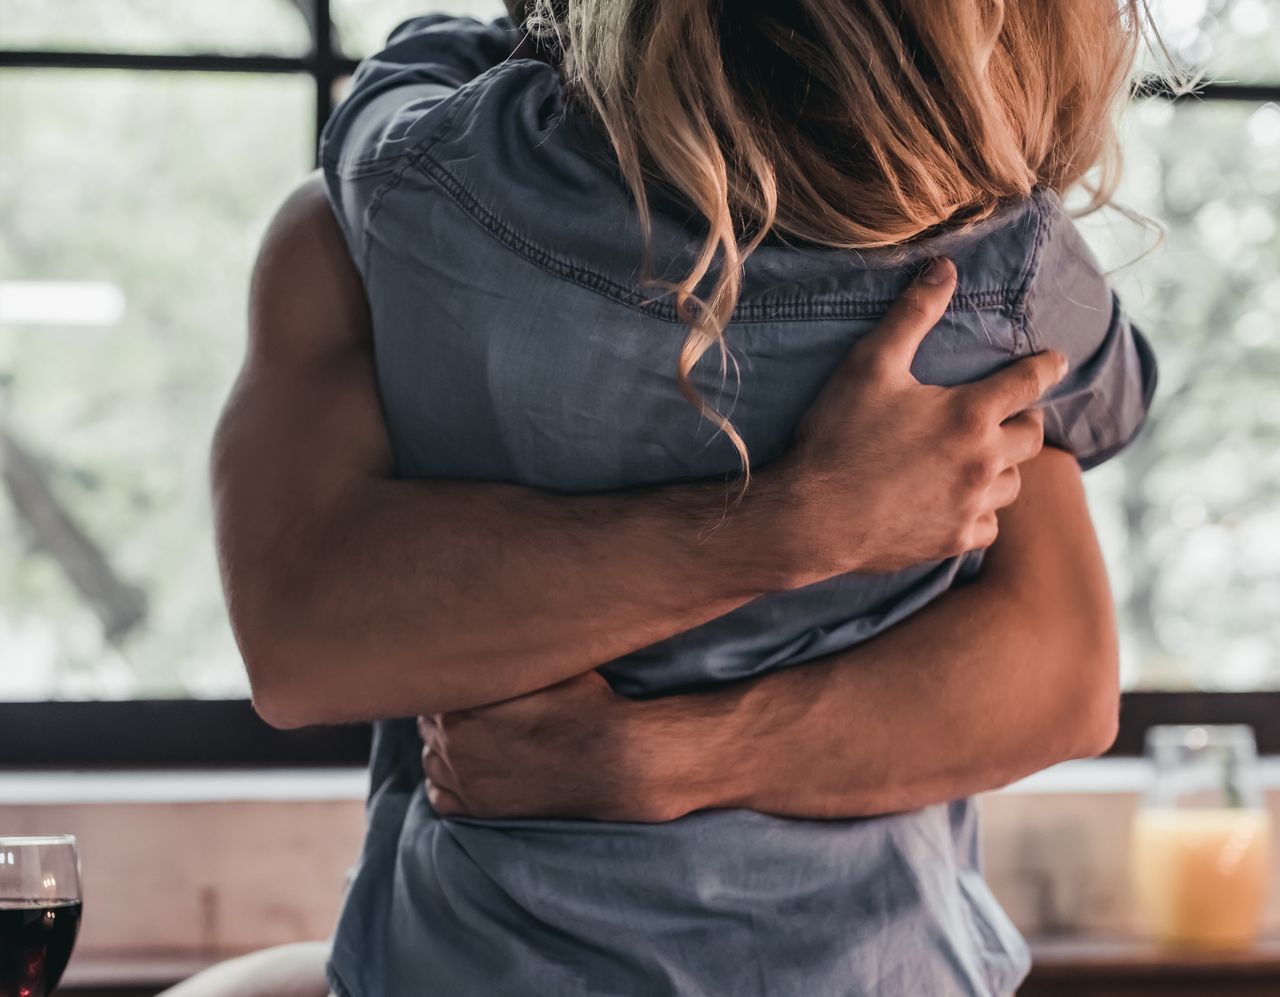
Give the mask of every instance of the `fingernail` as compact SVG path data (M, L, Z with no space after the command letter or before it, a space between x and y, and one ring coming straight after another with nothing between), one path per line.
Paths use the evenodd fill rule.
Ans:
M943 258L939 258L932 261L919 278L920 283L931 286L939 286L947 283L952 279L954 272L954 267L950 260Z

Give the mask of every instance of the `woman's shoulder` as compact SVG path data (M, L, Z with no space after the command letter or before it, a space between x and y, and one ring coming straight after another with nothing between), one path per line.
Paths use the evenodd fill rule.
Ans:
M411 20L391 35L386 49L360 64L351 90L323 132L321 158L330 195L362 273L369 244L410 253L404 234L435 231L434 245L461 238L473 251L519 257L548 273L594 288L633 307L653 297L636 283L645 247L635 208L604 137L588 111L569 98L559 68L537 60L510 58L517 39L507 18L487 24L472 19L429 15ZM738 319L859 317L885 304L930 256L952 255L962 273L957 308L1016 311L1025 305L1036 276L1067 265L1070 222L1053 192L1040 190L1004 204L984 221L935 233L906 245L861 252L774 242L759 247L745 267ZM656 197L649 249L654 272L676 280L691 269L701 240L697 224ZM675 321L674 309L661 304L644 306L650 315ZM379 224L388 228L386 239L371 236Z
M361 64L350 91L323 132L321 151L326 184L357 264L364 273L370 244L386 252L419 253L410 233L433 233L430 245L465 244L473 253L515 258L665 320L676 321L674 308L637 284L645 244L632 201L605 140L588 111L569 98L558 68L538 60L509 58L516 39L506 18L487 24L470 19L430 15L409 21L390 36L387 49ZM1105 284L1055 193L1043 189L1007 202L977 224L950 227L908 244L863 251L838 250L771 239L747 260L736 320L775 321L866 317L888 304L927 259L944 254L955 259L961 278L955 309L1019 316L1035 301L1035 286L1077 286L1091 302L1105 293ZM699 232L689 217L655 199L649 250L654 272L675 280L689 271L699 249ZM487 270L497 273L502 260L491 257Z
M337 172L349 174L383 167L394 168L404 156L446 134L450 121L476 94L496 85L510 92L512 71L527 73L539 63L509 59L520 38L506 17L486 23L469 17L428 14L405 21L391 33L383 50L360 61L346 92L321 131L319 150L322 163Z
M456 163L468 186L480 191L485 185L475 175L488 173L494 182L520 155L518 149L536 146L559 113L562 93L557 70L542 61L512 57L521 37L506 16L486 23L473 18L432 14L409 19L392 32L384 49L360 62L346 93L321 131L318 156L330 197L356 261L363 271L371 221L385 196L411 171L431 173L430 165L442 159Z

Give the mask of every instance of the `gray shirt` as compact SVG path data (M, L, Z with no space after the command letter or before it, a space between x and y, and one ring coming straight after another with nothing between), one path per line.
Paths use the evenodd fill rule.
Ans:
M687 327L636 280L642 247L631 203L592 122L566 96L557 70L537 61L507 59L517 41L509 23L429 15L402 24L383 51L364 62L320 140L327 188L371 301L379 386L400 476L512 482L570 494L733 475L738 454L679 394L674 372ZM968 799L875 819L807 821L737 809L699 812L665 824L562 820L441 818L427 802L415 722L410 718L376 724L366 841L340 916L327 975L339 997L800 997L1009 995L1029 968L1027 948L990 893L979 871L974 807ZM756 464L778 457L823 383L929 256L947 254L957 263L960 284L948 313L923 344L912 369L920 380L944 385L973 380L1047 346L1066 352L1073 367L1046 410L1046 436L1089 468L1120 450L1140 428L1155 387L1155 365L1147 343L1128 321L1054 192L1038 191L970 231L946 234L905 247L857 253L768 242L751 257L728 339L742 367L741 388L722 387L714 349L693 371L694 386L731 414ZM981 567L979 552L886 575L847 574L795 591L766 595L702 626L602 665L601 672L624 695L665 695L793 666L848 648L906 617ZM668 202L655 219L654 246L659 272L681 275L698 243L696 224Z

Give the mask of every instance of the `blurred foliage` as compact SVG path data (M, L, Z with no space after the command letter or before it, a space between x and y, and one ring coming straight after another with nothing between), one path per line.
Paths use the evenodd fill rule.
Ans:
M48 70L0 71L0 280L105 281L122 289L128 306L122 319L108 326L0 325L0 424L38 465L45 482L117 576L122 590L144 593L144 623L110 638L78 589L0 488L0 665L0 698L240 695L246 687L222 608L213 553L206 472L209 435L241 356L247 275L258 238L273 209L312 163L312 85L305 77ZM1280 688L1280 341L1280 106L1145 101L1126 115L1127 178L1119 202L1167 225L1167 241L1152 250L1153 231L1108 210L1082 222L1161 359L1161 389L1147 431L1123 457L1088 475L1089 491L1123 615L1126 684L1168 688ZM137 51L302 52L306 27L290 0L226 0L213 7L148 0L0 0L0 45ZM1280 0L1165 0L1156 3L1167 44L1181 62L1205 61L1224 79L1280 82ZM355 56L374 48L400 19L430 9L470 10L485 18L501 11L500 2L426 4L409 0L333 0L341 47Z
M306 23L290 0L220 0L216 3L166 0L0 0L0 43L6 48L159 53L195 53L302 55L311 46Z
M1140 65L1152 71L1163 72L1169 68L1169 58L1178 70L1203 70L1207 79L1228 83L1274 83L1280 73L1280 8L1275 0L1147 0L1161 42L1140 54Z
M15 325L0 329L0 422L44 464L51 488L121 576L146 589L150 611L144 626L110 644L57 565L36 548L0 493L0 647L16 650L20 669L0 668L0 694L102 696L238 693L245 687L218 593L211 534L206 469L210 432L243 350L246 282L256 243L271 212L312 164L313 87L306 78L238 75L16 70L0 73L6 151L0 176L0 278L106 281L124 290L126 315L114 327Z
M506 12L502 0L331 0L332 13L342 50L356 57L381 48L388 34L396 25L413 16L431 12L464 13L485 20L501 15Z
M1107 265L1128 309L1155 344L1162 380L1146 431L1120 459L1088 475L1090 494L1122 610L1128 683L1165 688L1247 688L1280 686L1280 393L1280 106L1269 104L1147 101L1131 109L1126 120L1127 171L1118 203L1164 223L1166 239L1143 256L1156 236L1108 211L1082 223Z

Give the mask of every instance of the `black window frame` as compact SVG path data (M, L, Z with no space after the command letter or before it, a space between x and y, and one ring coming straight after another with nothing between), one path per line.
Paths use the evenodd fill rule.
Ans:
M0 770L55 768L219 768L365 765L371 735L368 724L281 731L271 728L255 714L249 700L182 700L0 702ZM305 55L132 53L42 49L0 50L0 69L69 69L306 75L314 81L314 148L334 106L336 82L353 72L359 61L342 54L328 0L298 0L299 15L307 19L311 47ZM1236 692L1177 692L1133 691L1122 695L1120 734L1109 755L1141 755L1146 728L1159 723L1248 723L1254 727L1263 754L1280 754L1280 691ZM1193 95L1174 93L1161 81L1152 80L1135 87L1135 99L1189 100L1280 103L1280 83L1244 85L1206 82Z
M354 71L359 61L343 55L337 42L330 0L294 0L300 15L308 24L309 52L299 56L266 54L158 53L138 53L60 49L0 49L0 69L72 69L301 75L311 77L314 85L314 147L317 152L320 132L335 106L334 88L338 80ZM306 12L310 2L310 17Z

